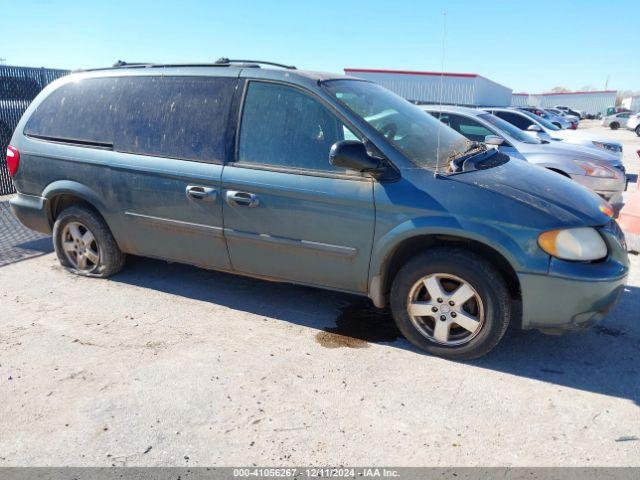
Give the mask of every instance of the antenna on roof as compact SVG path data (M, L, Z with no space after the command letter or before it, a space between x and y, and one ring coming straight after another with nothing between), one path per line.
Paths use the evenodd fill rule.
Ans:
M443 18L442 45L441 68L439 91L439 110L437 136L436 161L436 167L434 173L434 177L438 176L439 170L440 158L440 134L442 126L442 119L441 121L442 113L443 95L444 89L443 85L444 73L445 54L446 34L446 11L442 12Z

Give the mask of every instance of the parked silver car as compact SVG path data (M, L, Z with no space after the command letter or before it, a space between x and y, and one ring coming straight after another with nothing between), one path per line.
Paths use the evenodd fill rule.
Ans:
M621 161L623 148L620 143L582 131L572 130L564 130L560 129L546 120L530 112L513 108L492 107L484 109L496 115L524 131L543 140L556 141L561 141L572 144L593 148L599 151L605 151Z
M628 119L632 115L628 112L622 112L618 113L603 117L601 121L601 126L608 127L613 130L617 130L621 126L626 124Z
M586 112L584 111L573 109L566 106L556 105L554 108L565 112L572 115L576 116L580 119L585 119L586 117Z
M576 115L571 114L559 109L553 108L545 108L545 110L560 116L568 120L571 124L571 129L576 129L579 125L580 117Z
M531 107L527 106L525 107L517 107L518 109L529 112L543 118L557 127L561 129L568 129L572 128L571 122L565 118L561 116L546 110L540 107Z
M559 173L594 191L614 205L620 206L622 202L622 193L626 187L626 177L621 162L604 153L585 147L558 142L544 141L529 135L507 122L485 111L463 107L449 106L430 106L421 107L452 128L471 140L496 145L501 152Z

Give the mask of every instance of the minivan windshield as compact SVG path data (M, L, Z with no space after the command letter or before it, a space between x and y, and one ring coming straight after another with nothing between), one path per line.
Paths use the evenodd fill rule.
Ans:
M520 110L520 112L530 117L539 123L549 130L556 131L560 130L560 128L555 125L547 120L533 113L526 110Z
M364 120L381 134L412 163L419 167L433 170L440 169L444 172L450 171L449 165L452 160L464 156L465 152L473 153L478 150L478 144L470 141L426 112L395 94L377 84L356 80L331 80L323 83L326 90L339 102Z
M525 133L510 123L494 115L487 113L479 114L478 117L489 123L519 142L531 144L539 144L543 142Z

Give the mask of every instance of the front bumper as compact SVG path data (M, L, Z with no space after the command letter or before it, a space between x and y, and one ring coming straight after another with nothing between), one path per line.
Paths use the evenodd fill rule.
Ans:
M14 214L24 225L33 230L47 234L52 234L51 225L48 213L47 202L46 198L18 193L9 200L10 206Z
M522 296L522 328L527 329L536 328L550 333L585 328L601 320L614 307L623 291L629 269L629 263L624 236L614 221L608 226L599 230L607 244L610 253L606 260L599 262L570 262L551 258L548 275L518 273Z

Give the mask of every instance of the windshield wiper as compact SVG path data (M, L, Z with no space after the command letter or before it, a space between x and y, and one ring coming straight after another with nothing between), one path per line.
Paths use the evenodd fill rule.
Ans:
M474 156L487 151L487 146L483 143L473 141L475 142L470 142L469 147L465 151L459 152L453 152L447 159L447 165L450 165L453 172L458 172L463 170L463 166L466 160Z

